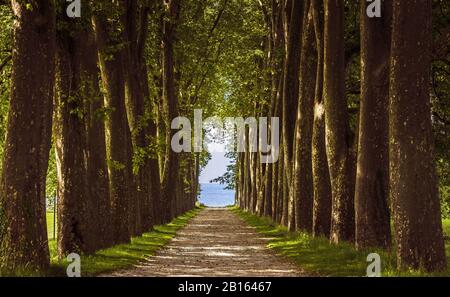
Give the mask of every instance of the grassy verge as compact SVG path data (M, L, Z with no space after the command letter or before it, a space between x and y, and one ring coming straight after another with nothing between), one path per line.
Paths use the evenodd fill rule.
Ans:
M49 240L51 240L55 238L54 235L54 227L56 227L55 222L56 221L54 216L54 212L47 212L46 214L47 228L48 236Z
M443 220L443 228L444 234L446 238L446 240L450 240L450 219L447 219Z
M357 251L352 244L344 243L335 245L330 243L326 238L316 238L304 233L294 232L290 232L284 227L277 225L268 218L263 218L243 211L235 207L229 208L241 217L251 226L255 227L257 231L266 237L271 238L267 246L278 253L291 259L303 269L313 275L332 276L365 276L368 263L366 261L367 255L374 252L380 254L382 261L382 270L383 276L450 276L450 269L442 273L429 274L419 271L397 272L396 267L396 258L394 252L388 252L377 249ZM444 228L447 238L450 236L450 220L444 220ZM448 267L450 268L450 243L447 239L446 248Z
M197 215L202 208L198 207L176 218L168 224L160 226L155 226L153 231L144 234L140 237L132 238L130 244L119 245L99 251L92 255L81 256L81 270L82 276L94 276L100 274L131 267L150 256L154 255L156 251L165 245L175 236L177 231L186 225L190 219ZM49 243L51 256L51 265L50 276L65 276L65 271L67 266L67 262L58 260L56 253L56 242L51 239Z

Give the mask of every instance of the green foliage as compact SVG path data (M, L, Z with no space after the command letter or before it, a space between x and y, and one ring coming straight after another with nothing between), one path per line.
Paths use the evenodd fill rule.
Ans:
M218 115L223 117L236 114L244 116L250 114L247 103L253 101L260 91L253 82L263 76L256 62L264 56L261 46L261 41L265 38L266 34L262 13L258 3L253 1L231 0L217 0L199 1L190 0L183 2L179 24L177 29L176 58L177 71L180 75L178 82L181 96L180 101L180 110L183 115L192 116L189 112L194 108L202 108L204 117Z
M9 5L0 5L0 26L3 30L0 30L0 66L2 66L0 69L0 159L2 159L4 147L4 141L6 133L6 123L9 104L9 97L11 85L10 81L11 73L12 40L12 23L13 17L11 9Z
M106 162L108 163L108 167L114 170L120 171L125 169L126 165L120 162L115 160L110 159Z
M437 170L439 178L439 186L443 217L450 218L450 99L450 78L449 80L450 67L448 37L448 25L450 22L450 5L447 1L433 0L433 36L434 40L433 47L432 81L431 90L432 98L433 128L435 137Z
M0 28L3 28L0 31L0 172L2 169L2 163L4 151L4 143L6 134L7 122L7 116L9 105L9 99L11 84L11 71L12 49L12 26L13 14L9 5L0 5ZM2 239L5 231L6 231L4 223L5 218L4 209L0 200L0 250L2 247ZM1 195L0 199L2 199Z

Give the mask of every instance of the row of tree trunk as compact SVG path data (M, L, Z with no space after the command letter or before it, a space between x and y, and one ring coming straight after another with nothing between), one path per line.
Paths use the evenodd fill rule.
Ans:
M189 154L177 156L170 148L171 131L169 119L178 115L174 67L174 43L180 1L98 1L84 6L81 19L69 19L64 12L65 8L53 1L41 0L33 1L31 9L22 1L12 0L15 15L12 87L0 193L0 268L5 271L40 270L48 268L50 262L46 224L46 206L45 185L52 135L56 154L58 186L57 191L57 246L60 259L73 252L87 254L113 245L130 242L131 237L140 235L158 224L165 223L195 206L198 177L198 159ZM148 15L151 10L161 9L164 18L161 29L161 98L151 98L144 51L147 40ZM158 149L158 137L165 141L166 153ZM161 118L164 122L162 131L158 130L155 118ZM187 191L183 183L187 178L194 181ZM161 170L158 162L158 156L165 161ZM160 99L164 106L156 104Z
M358 249L378 247L388 249L395 243L399 269L424 269L428 271L443 270L446 266L440 207L434 161L430 103L431 31L431 0L395 1L381 1L382 18L371 18L365 13L370 2L360 0L361 92L358 127L355 132L351 129L345 85L345 2L341 0L272 0L270 7L263 8L271 12L267 22L269 45L264 49L268 52L266 65L272 74L267 86L271 88L268 115L280 118L282 123L281 144L279 162L272 164L260 164L253 153L247 152L238 154L237 179L237 204L245 210L267 216L293 230L308 232L315 236L327 236L332 243L353 242ZM391 236L391 216L394 222L394 230ZM255 108L254 116L260 115Z

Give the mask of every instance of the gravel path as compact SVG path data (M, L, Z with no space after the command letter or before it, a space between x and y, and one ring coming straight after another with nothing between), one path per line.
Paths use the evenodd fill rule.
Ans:
M171 242L147 260L128 270L118 271L106 276L235 276L304 276L307 275L287 259L277 255L266 246L267 238L262 238L253 227L249 227L239 216L224 208L206 208L190 221L187 226L180 230Z

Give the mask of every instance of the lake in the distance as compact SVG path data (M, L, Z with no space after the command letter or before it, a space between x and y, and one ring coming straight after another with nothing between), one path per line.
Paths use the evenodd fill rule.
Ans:
M201 190L198 201L206 206L213 207L223 207L231 205L234 205L235 201L235 190L225 190L225 185L212 183L200 184Z

